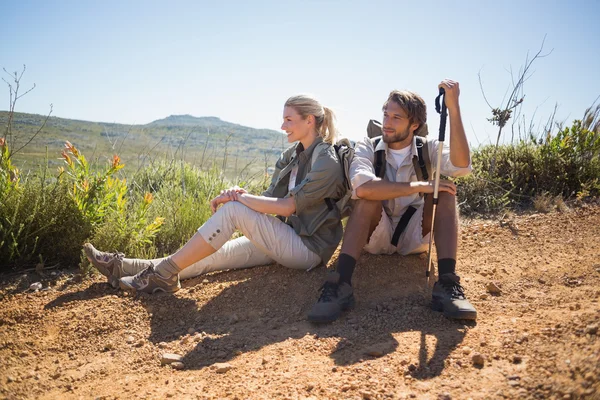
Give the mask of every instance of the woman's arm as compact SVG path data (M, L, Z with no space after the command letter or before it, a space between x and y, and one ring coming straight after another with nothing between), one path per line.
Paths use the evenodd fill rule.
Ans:
M234 200L243 204L255 211L267 214L274 214L287 217L293 214L296 210L295 203L293 197L281 198L276 198L252 195L247 193L234 193Z

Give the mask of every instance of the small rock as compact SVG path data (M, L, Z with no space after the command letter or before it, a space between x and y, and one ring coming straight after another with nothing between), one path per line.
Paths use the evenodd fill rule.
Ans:
M131 335L126 338L126 343L129 344L133 344L135 342L135 338Z
M104 351L109 351L114 349L114 344L112 343L106 343L104 347Z
M34 291L41 290L43 286L41 282L34 282L36 283L32 283L29 287L29 290Z
M192 327L191 326L188 330L188 334L189 334L191 335L195 333L195 329Z
M375 349L371 349L367 351L366 354L373 357L381 357L385 354L380 350Z
M516 354L512 356L512 361L514 364L518 364L522 362L522 357L520 355L516 355Z
M480 300L485 300L489 297L488 294L484 293L480 295Z
M207 279L205 279L201 282L204 283L209 283L209 280Z
M520 376L516 375L511 375L506 378L509 380L520 380Z
M495 294L497 295L501 294L501 290L497 284L493 282L489 282L486 286L487 291L491 294Z
M543 278L538 278L538 282L543 285L547 284L546 283L546 279L545 281Z
M466 346L462 349L463 353L463 354L467 355L471 353L471 348Z
M171 368L172 368L176 370L183 370L185 367L184 363L183 363L179 361L175 361L177 362L173 362L170 364Z
M160 349L164 349L168 347L168 344L165 342L160 342L158 345L158 346Z
M143 347L145 343L146 342L142 339L140 339L135 343L135 347Z
M9 383L15 382L15 378L11 376L7 376L6 380L8 384Z
M438 395L437 400L452 400L452 399L451 395L447 393L443 393Z
M161 357L161 365L171 364L172 363L177 362L181 362L183 358L181 355L170 353L163 353Z
M213 369L218 373L224 373L232 369L232 365L228 363L216 363L211 366L212 370Z
M479 353L474 353L471 358L473 365L478 366L484 366L485 363L485 359L483 355Z
M598 324L589 324L584 330L584 332L585 334L596 335L598 331Z

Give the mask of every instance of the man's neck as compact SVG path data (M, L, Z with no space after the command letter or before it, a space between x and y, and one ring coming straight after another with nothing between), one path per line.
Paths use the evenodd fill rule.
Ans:
M410 134L407 138L401 141L396 142L388 143L388 148L392 149L393 150L399 150L403 149L412 145L414 134Z

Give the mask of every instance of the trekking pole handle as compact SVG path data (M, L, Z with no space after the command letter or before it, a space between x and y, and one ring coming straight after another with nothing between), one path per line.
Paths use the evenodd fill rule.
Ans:
M439 141L444 143L445 137L446 124L447 116L447 108L445 102L445 89L440 87L439 89L439 93L435 100L435 105L437 113L441 114L440 118L439 135ZM440 98L441 100L441 106L440 103Z

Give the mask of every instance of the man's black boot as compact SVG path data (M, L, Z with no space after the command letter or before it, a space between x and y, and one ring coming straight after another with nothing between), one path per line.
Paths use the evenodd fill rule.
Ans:
M340 316L341 312L349 309L353 307L355 303L352 286L345 282L339 282L339 273L333 271L328 274L326 281L320 289L321 293L317 303L312 308L308 314L308 320L312 322L321 323L333 322Z
M446 317L454 319L475 320L478 314L475 309L466 298L464 292L463 288L460 284L460 277L452 273L448 273L440 276L438 281L434 285L432 295L432 302L431 306L434 311L442 311Z

